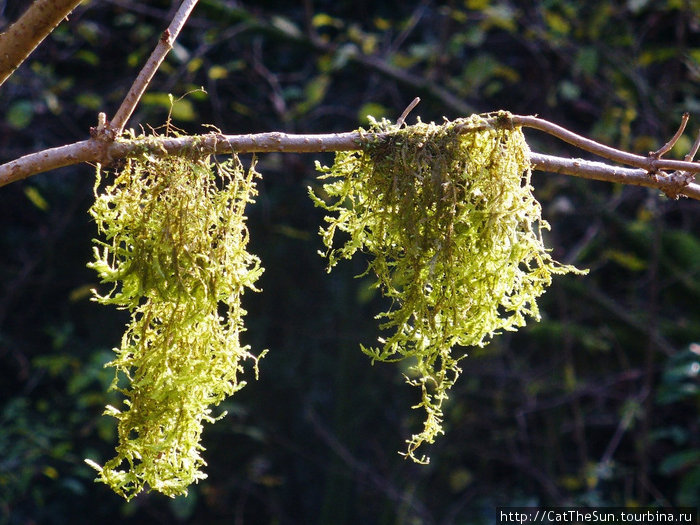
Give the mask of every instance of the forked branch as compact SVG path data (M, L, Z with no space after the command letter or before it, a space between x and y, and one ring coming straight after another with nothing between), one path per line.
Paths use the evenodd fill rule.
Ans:
M260 134L228 135L213 133L201 136L163 137L108 141L96 138L27 155L0 166L0 186L49 170L85 162L109 164L112 160L141 154L146 151L158 154L176 154L196 148L205 153L219 154L236 153L285 152L303 153L357 150L368 140L381 139L381 135L356 132L300 135L273 132ZM515 115L508 118L490 116L484 125L463 129L464 133L481 129L485 126L523 126L543 131L585 150L634 169L580 159L572 159L532 153L531 160L534 169L598 180L656 188L673 198L681 195L700 200L700 185L693 182L694 174L700 172L700 162L656 158L651 155L646 157L618 150L583 137L545 120L536 117Z
M687 161L660 159L665 147L656 152L651 153L647 157L622 151L597 142L577 134L549 121L533 116L516 116L512 117L512 124L540 130L558 138L583 150L624 165L641 168L652 173L659 170L682 169L696 172L700 171L698 163L688 163Z
M372 134L353 132L332 134L296 135L275 132L250 135L227 135L212 133L202 136L156 137L133 139L120 138L125 126L155 73L167 54L198 0L184 0L169 27L165 30L151 56L139 74L111 122L106 122L103 115L97 127L91 129L91 139L27 155L0 166L0 186L8 184L45 171L85 162L107 164L117 159L138 155L146 151L158 154L177 154L195 147L204 153L305 152L345 151L360 149L365 141L382 138ZM483 124L462 128L465 133L489 127L520 126L541 130L586 151L628 167L622 167L580 159L572 159L532 153L530 159L534 169L598 180L657 188L673 199L681 195L700 200L700 186L695 181L695 174L700 172L700 162L693 162L694 156L700 146L700 135L684 160L671 160L660 158L670 150L683 133L689 117L686 113L678 130L668 143L646 157L612 148L576 134L551 122L532 116L494 114L485 119ZM55 11L54 19L39 24L44 37L65 14L54 20L62 11ZM53 0L55 6L61 5L69 12L80 0ZM49 0L37 0L14 26L22 23L32 10L39 8ZM397 123L402 126L407 115L417 103L417 98L408 107ZM0 36L0 51L7 45L7 33ZM15 59L8 68L16 68L20 60ZM0 59L0 76L3 72L3 63Z

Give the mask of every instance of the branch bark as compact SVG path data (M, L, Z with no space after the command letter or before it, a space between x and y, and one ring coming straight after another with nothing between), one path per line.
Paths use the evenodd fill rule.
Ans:
M0 187L38 173L83 162L108 164L113 160L141 154L146 151L158 154L177 154L196 148L205 153L217 154L279 152L304 153L357 150L368 140L381 139L381 135L356 132L300 135L272 132L258 134L236 135L210 134L199 136L167 137L153 137L125 140L106 141L100 137L27 155L0 166ZM572 159L534 153L530 156L534 169L590 179L655 188L674 198L681 194L700 201L700 185L690 181L694 173L700 173L700 162L661 159L640 156L614 149L587 139L547 121L533 117L516 115L508 119L495 117L488 120L486 126L519 125L542 130L579 147L636 169L622 167L580 159ZM463 129L464 133L481 129L485 126ZM672 174L662 170L678 170Z
M0 34L0 86L7 79L32 52L82 0L36 0L18 20L10 26L6 32Z
M536 153L532 153L530 157L533 169L552 173L568 175L594 180L653 188L657 189L673 198L682 195L700 201L700 184L690 182L685 185L685 178L679 181L674 174L664 174L652 173L640 168L634 169L615 166L599 162L580 159L565 158ZM700 165L694 163L696 172L700 172Z

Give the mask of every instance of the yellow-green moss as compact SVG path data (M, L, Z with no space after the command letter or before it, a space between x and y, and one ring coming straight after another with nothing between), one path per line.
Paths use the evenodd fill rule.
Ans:
M246 384L240 378L243 360L252 359L257 374L257 358L238 339L244 329L241 296L246 288L255 290L254 283L263 271L258 258L245 251L248 239L244 210L255 194L255 167L245 171L236 156L221 165L193 153L191 157L173 156L145 156L130 160L100 194L101 175L97 170L96 201L90 210L102 239L95 240L94 261L88 265L97 271L103 283L113 284L111 290L103 295L94 294L97 301L131 311L131 317L115 360L107 364L117 370L111 387L124 394L123 407L107 407L106 413L118 419L119 442L116 456L102 467L90 460L85 460L99 472L98 479L129 500L146 487L171 496L186 494L188 485L205 477L200 438L203 422L214 422L211 408Z
M361 348L375 361L397 361L412 358L411 372L406 381L422 390L421 402L415 408L423 408L427 414L423 430L409 439L406 455L417 461L426 462L425 456L417 458L415 449L442 433L442 405L461 370L458 363L464 354L453 347L484 346L494 334L523 326L527 317L539 318L536 300L551 282L551 275L579 271L570 266L559 265L551 258L542 241L541 230L549 226L541 217L541 208L531 192L529 150L521 130L507 126L508 114L500 113L496 129L479 115L439 125L422 123L402 128L385 121L372 123L370 131L384 134L382 139L367 141L361 151L338 152L332 167L317 166L326 182L319 197L310 192L315 203L329 212L321 232L330 269L341 259L352 257L358 250L369 255L367 274L373 274L382 293L391 300L391 308L377 316L389 333L376 348Z

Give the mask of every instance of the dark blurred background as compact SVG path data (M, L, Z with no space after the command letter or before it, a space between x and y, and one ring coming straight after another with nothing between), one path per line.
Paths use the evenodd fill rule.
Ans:
M400 367L371 363L358 349L380 335L373 317L385 305L363 279L352 278L366 269L361 256L326 275L317 231L323 217L307 197L307 186L316 184L313 159L328 163L330 155L271 154L260 157L259 197L249 210L250 249L263 260L262 293L244 296L248 330L243 337L256 353L268 348L258 379L223 404L229 416L204 430L208 479L192 487L188 497L171 500L153 492L127 503L98 483L83 457L102 463L114 455L115 421L100 412L117 398L106 390L114 371L102 368L119 344L127 314L89 301L97 276L86 268L95 231L86 211L92 203L93 168L76 165L0 188L0 523L393 524L493 524L497 505L698 505L700 490L700 392L700 202L668 200L654 191L535 172L536 193L553 230L545 234L557 260L592 270L587 277L558 277L540 302L543 320L499 337L484 349L467 349L462 374L446 407L446 435L428 450L430 466L415 465L398 455L407 437L421 427L422 412L410 409L418 394L403 382ZM682 159L700 129L700 3L696 0L552 0L524 3L507 0L422 1L310 0L294 2L202 0L129 124L134 128L163 125L174 94L173 124L190 133L206 132L210 123L227 133L348 131L366 124L366 114L395 119L416 95L423 100L408 119L436 120L501 109L540 116L605 143L642 154L661 146L674 132L684 111L692 113L689 130L670 156ZM92 0L79 7L2 87L0 102L0 161L86 138L100 110L112 116L177 6L168 1ZM582 154L535 131L525 131L533 151L568 156ZM18 18L27 0L0 0L0 27Z

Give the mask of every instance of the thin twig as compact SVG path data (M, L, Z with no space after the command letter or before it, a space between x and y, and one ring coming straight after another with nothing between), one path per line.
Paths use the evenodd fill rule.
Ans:
M698 132L698 134L694 143L689 152L684 158L685 161L692 162L695 156L700 148L700 132Z
M120 135L145 91L159 67L171 49L174 42L198 0L183 0L170 25L163 33L156 47L134 82L110 124L111 131L116 136Z
M686 184L692 184L695 180L695 173L687 171L679 170L675 170L669 177L674 180L681 181ZM694 143L684 158L684 160L688 162L692 162L696 154L700 148L700 131Z
M420 101L420 97L415 97L412 102L408 105L396 122L396 126L400 127L404 124L405 120L411 111L418 105Z
M663 146L659 150L652 152L650 152L650 156L656 158L660 158L671 150L678 140L682 135L685 129L690 116L688 112L683 113L681 123L678 129L671 139Z

